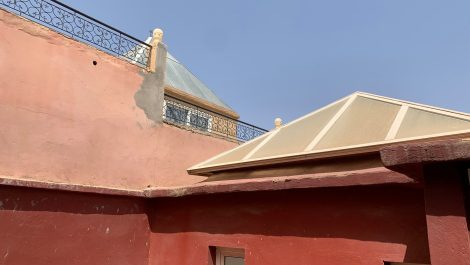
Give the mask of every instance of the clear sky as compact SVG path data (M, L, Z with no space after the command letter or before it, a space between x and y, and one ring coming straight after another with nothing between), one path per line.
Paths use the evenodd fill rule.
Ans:
M273 1L262 0L210 1L104 0L64 0L63 2L138 38L144 40L155 26L164 30L164 41L171 53L214 91L224 101L241 114L241 120L269 129L273 127L274 117L281 117L285 123L357 90L466 112L470 112L470 1L466 0L347 0Z

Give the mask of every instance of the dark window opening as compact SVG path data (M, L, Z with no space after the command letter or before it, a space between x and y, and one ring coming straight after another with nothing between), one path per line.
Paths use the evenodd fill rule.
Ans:
M210 256L209 261L209 265L245 265L245 251L244 249L234 248L218 247L210 246L209 249L209 254Z
M166 120L178 124L185 125L187 121L188 110L180 107L168 104L167 103L165 114Z
M209 127L209 119L195 114L191 114L190 117L190 125L196 127L201 130L208 131Z

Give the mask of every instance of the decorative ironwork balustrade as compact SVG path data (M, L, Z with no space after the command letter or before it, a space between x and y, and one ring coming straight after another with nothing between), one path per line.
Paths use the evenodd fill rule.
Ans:
M142 67L147 67L149 62L151 47L150 45L91 17L60 2L53 0L0 0L0 7L13 12L71 37L82 41L106 52L137 64Z
M267 130L258 127L211 111L194 105L185 101L176 98L165 94L163 110L163 120L169 123L194 129L203 132L224 137L241 142L245 142L261 135L267 132Z

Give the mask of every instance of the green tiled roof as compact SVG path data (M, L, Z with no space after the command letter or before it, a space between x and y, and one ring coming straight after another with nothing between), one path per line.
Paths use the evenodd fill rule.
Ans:
M167 62L165 79L165 83L170 86L183 91L198 98L206 100L212 103L225 108L232 110L229 106L220 99L215 93L193 74L182 64L177 60L169 53L167 53Z

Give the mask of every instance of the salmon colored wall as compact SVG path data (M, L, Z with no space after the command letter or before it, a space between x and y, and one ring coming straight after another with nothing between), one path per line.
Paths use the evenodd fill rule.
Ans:
M0 190L0 264L9 265L49 265L53 264L84 265L106 265L148 265L149 224L145 210L145 204L143 200L114 196L105 196L67 192L50 191L25 188L11 188L3 186Z
M229 149L236 147L238 144L214 137L203 135L183 129L169 125L163 124L164 125L155 129L158 134L156 134L154 140L157 146L155 153L156 158L153 170L155 171L156 186L172 186L187 185L205 180L207 177L191 175L187 174L186 169L209 158Z
M187 197L176 199L160 199L152 202L150 260L150 264L176 264L180 265L199 264L203 265L208 264L209 246L245 248L246 265L290 265L294 264L339 265L349 264L360 265L383 265L383 261L389 261L419 263L429 263L423 196L422 191L413 188L385 187L376 186L359 188L340 188L247 193Z
M186 168L234 146L233 143L179 129L149 120L143 110L135 104L135 96L149 75L138 67L7 12L0 9L0 175L15 178L30 178L38 180L123 188L143 188L148 186L189 184L205 178L187 176Z

